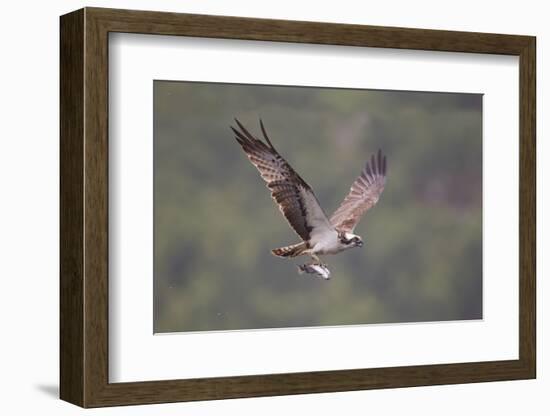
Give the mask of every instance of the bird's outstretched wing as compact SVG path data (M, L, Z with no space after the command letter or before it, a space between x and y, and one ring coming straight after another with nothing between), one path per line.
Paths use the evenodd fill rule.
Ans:
M364 213L376 204L384 188L386 181L386 157L381 154L383 153L379 150L376 156L372 155L370 160L352 185L349 193L330 219L331 224L338 230L348 232L352 232Z
M296 233L306 242L318 235L334 230L309 185L299 176L282 156L275 149L267 135L261 119L260 124L263 136L267 144L251 135L237 119L235 120L239 129L232 127L236 139L243 149L252 163L258 170L271 191L271 195L278 205L280 210Z

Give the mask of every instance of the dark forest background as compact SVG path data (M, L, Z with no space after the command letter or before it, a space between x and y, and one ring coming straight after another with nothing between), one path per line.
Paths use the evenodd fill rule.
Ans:
M154 332L190 331L480 319L482 315L482 95L471 94L435 93L154 81ZM356 229L366 244L335 256L324 256L333 274L329 281L297 273L296 265L304 263L308 258L289 260L272 257L270 249L299 241L274 204L262 179L243 153L230 130L236 116L255 136L260 134L258 120L261 116L274 145L314 190L328 216L336 209L369 156L380 147L388 157L388 181L379 203L367 213Z

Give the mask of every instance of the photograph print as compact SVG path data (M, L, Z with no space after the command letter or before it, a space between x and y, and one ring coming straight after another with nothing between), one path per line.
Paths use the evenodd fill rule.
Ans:
M154 333L241 330L475 320L482 319L482 94L354 89L317 87L237 84L159 80L154 81Z

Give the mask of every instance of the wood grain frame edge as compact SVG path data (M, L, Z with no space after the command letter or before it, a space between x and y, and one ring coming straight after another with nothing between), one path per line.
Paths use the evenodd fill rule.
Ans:
M506 35L305 22L93 8L85 8L61 17L61 239L60 336L61 340L60 395L62 399L83 407L92 407L312 393L523 379L536 377L535 294L535 196L534 183L535 133L535 38L528 36ZM124 383L108 383L108 240L107 180L108 140L107 113L108 89L108 32L123 32L344 45L386 47L464 52L520 55L520 195L521 254L520 258L520 360L319 372Z

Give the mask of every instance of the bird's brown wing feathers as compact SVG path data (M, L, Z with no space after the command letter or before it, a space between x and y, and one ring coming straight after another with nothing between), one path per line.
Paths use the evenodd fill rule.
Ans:
M328 219L319 204L310 186L299 176L282 156L276 151L267 135L261 119L260 124L263 136L267 144L251 135L238 120L235 120L239 129L231 127L235 135L236 139L243 149L252 163L258 170L271 191L271 195L278 205L280 210L290 225L301 238L307 242L316 234L325 232L333 229Z
M352 232L364 213L376 204L384 188L386 180L386 158L379 150L376 156L372 155L370 162L367 162L365 167L352 185L349 193L330 219L331 224L338 230L348 232Z

